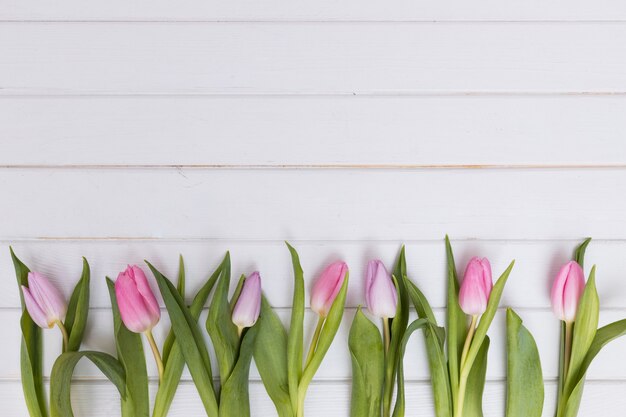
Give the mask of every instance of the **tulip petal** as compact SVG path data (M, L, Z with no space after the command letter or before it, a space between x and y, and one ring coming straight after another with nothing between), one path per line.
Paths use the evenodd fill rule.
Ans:
M25 305L28 312L31 318L39 327L46 328L50 328L52 327L48 322L46 315L40 307L34 298L29 290L26 286L21 286L24 298Z
M118 306L122 320L127 328L133 332L137 333L141 333L146 331L153 327L153 323L150 312L144 301L144 297L140 294L134 281L130 276L123 272L119 274L115 284L115 291L118 302Z
M311 309L324 318L328 314L329 310L341 288L347 272L347 265L340 260L329 265L323 272L314 285L311 298Z
M151 289L147 279L143 271L137 266L129 266L130 272L127 268L127 272L131 273L138 291L143 298L147 309L151 312L153 325L157 324L160 318L160 307Z
M56 320L64 320L67 309L67 305L63 297L57 288L45 277L41 274L36 272L28 272L28 279L29 289L32 297L39 307L47 317L47 320L50 324Z
M244 284L232 314L232 320L234 324L241 328L252 327L256 322L260 314L261 302L261 280L259 272L253 272L244 282Z

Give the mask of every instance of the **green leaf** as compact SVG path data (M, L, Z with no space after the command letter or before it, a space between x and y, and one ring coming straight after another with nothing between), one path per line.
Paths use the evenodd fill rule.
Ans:
M177 285L177 290L181 297L185 300L185 270L183 256L179 254L179 271ZM163 345L162 354L162 361L165 367L167 366L167 361L171 350L175 340L175 337L172 329L170 329Z
M289 393L291 401L293 413L296 414L298 403L298 387L302 376L303 348L303 325L305 305L304 296L304 281L303 272L297 251L288 243L286 243L291 255L294 273L294 290L292 306L292 311L287 346L287 366Z
M155 398L153 416L151 417L166 417L174 397L181 378L185 363L185 359L182 352L181 347L177 341L172 330L172 345L165 368L164 376L159 387ZM204 306L224 267L230 264L230 258L228 252L221 263L198 292L195 296L189 310L193 320L197 322ZM177 289L182 299L184 291L182 292L181 277L184 282L184 273L179 273L179 284ZM182 256L181 258L181 268L182 266Z
M220 398L219 417L250 417L249 386L249 371L259 327L259 321L255 325L242 333L242 339L238 357L235 365L229 377L222 387Z
M352 362L352 384L351 417L380 417L382 393L384 377L384 359L383 342L378 327L368 319L359 306L353 320L349 335L349 346Z
M582 268L584 265L584 258L586 249L592 239L590 238L586 238L576 249L574 253L574 259Z
M81 277L75 287L70 299L64 324L67 330L69 342L66 350L70 352L74 351L78 351L82 342L87 321L89 310L90 282L90 269L87 260L83 256L83 268Z
M544 384L539 353L533 336L522 324L522 320L510 307L507 311L507 388L506 417L541 417L543 408L544 396Z
M237 327L233 324L231 316L232 314L228 296L230 285L230 265L226 265L223 270L218 281L217 286L210 305L206 323L206 328L211 339L216 354L220 376L220 380L222 385L228 380L235 364L238 352L239 342Z
M571 355L565 386L564 396L567 398L574 388L576 378L579 373L584 360L592 344L597 331L599 316L599 299L595 283L595 265L591 270L590 275L580 300L574 324Z
M125 372L120 362L112 356L105 353L92 351L75 352L67 352L58 357L54 364L51 374L50 381L51 417L73 417L70 394L71 388L71 380L76 364L84 357L92 361L115 386L123 399L126 395Z
M483 341L486 337L487 332L497 311L504 288L515 262L516 261L512 261L500 277L494 286L491 292L485 313L483 313L481 317L467 355L466 362L469 367L473 367L474 362L483 346Z
M452 405L452 394L450 386L450 380L446 361L444 348L445 338L445 329L438 327L431 307L424 295L421 292L407 277L405 281L409 297L416 309L419 318L424 318L428 320L428 325L424 328L425 342L431 377L435 407L435 413L437 417L451 417L453 412Z
M390 337L389 348L385 357L385 369L383 395L383 414L386 415L390 412L393 397L394 385L398 365L401 343L408 325L409 307L409 303L407 291L404 278L407 274L405 248L403 244L398 257L393 277L398 296L397 301L396 315L393 319L389 319L390 327Z
M121 319L118 307L114 283L108 276L106 279L111 301L114 324L114 333L116 344L118 359L124 370L126 377L126 394L122 400L122 417L147 417L149 413L148 377L141 335L132 332L126 328Z
M407 342L414 331L421 328L427 327L429 323L427 319L421 318L412 322L405 331L403 338L399 346L398 355L397 378L398 392L393 413L393 417L404 417L405 413L405 389L404 384L403 361Z
M20 353L20 359L21 379L25 400L30 417L44 417L48 415L46 403L46 396L43 381L43 346L42 329L37 326L31 318L25 307L21 285L28 286L28 278L29 268L17 258L11 246L10 251L15 270L21 302L22 312L20 323L22 334Z
M464 406L463 409L463 417L483 417L482 405L482 401L486 375L488 351L490 343L489 337L486 336L483 341L477 353L467 381Z
M284 327L277 314L273 310L264 296L262 301L258 332L254 352L254 360L266 390L277 410L279 417L293 417L294 414L290 398L287 365L287 334Z
M180 346L181 351L203 403L207 415L212 417L218 415L218 406L213 384L211 366L207 349L200 329L191 309L187 308L182 298L173 284L153 266L146 261L157 281L162 296L167 308L175 335L176 341L171 353L168 362L172 360L176 346Z
M445 241L447 260L447 330L448 338L447 342L449 375L450 375L451 392L454 393L458 392L459 379L460 375L460 359L467 330L467 323L466 316L460 307L458 299L459 287L459 283L453 254L449 238L446 234ZM452 395L454 404L456 406L456 395Z

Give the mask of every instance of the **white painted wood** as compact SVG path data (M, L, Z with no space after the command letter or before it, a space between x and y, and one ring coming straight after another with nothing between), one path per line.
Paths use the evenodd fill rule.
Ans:
M75 382L73 386L73 402L75 414L79 416L100 417L112 417L119 416L119 402L115 387L104 382ZM310 386L306 402L306 417L349 416L350 386L348 382L326 382L321 384L314 383ZM603 417L622 417L626 402L626 398L623 394L625 388L624 383L616 382L590 382L586 384L579 416L596 416L600 412ZM407 397L406 416L434 417L430 384L409 382L407 386ZM202 405L192 383L183 383L178 389L169 417L185 417L202 415ZM0 391L0 399L5 415L18 416L27 416L23 403L20 382L3 382ZM500 382L487 382L484 395L485 417L503 417L505 404L505 385ZM271 400L267 397L261 383L252 383L250 391L252 416L257 417L277 416ZM546 386L546 400L544 406L544 416L551 416L555 407L555 396L550 393L556 392L556 384L550 381ZM156 382L151 387L151 394L155 396Z
M421 2L402 0L386 3L370 0L348 0L336 3L331 0L305 1L271 0L261 3L250 0L231 2L188 0L179 1L175 4L164 0L134 0L130 1L114 0L106 2L71 0L56 1L53 5L46 2L27 3L16 0L8 0L0 3L0 20L56 20L103 21L116 20L196 21L200 20L221 21L237 20L256 21L260 20L297 21L319 20L328 21L356 20L377 21L445 21L482 20L486 21L511 20L531 21L538 20L553 20L576 21L580 20L609 21L626 19L626 9L620 0L603 0L591 2L582 0L568 1L560 0L548 2L535 0L521 2L512 0L482 0L469 3L461 0L440 2Z
M622 52L626 26L619 24L564 24L560 23L496 24L465 23L459 24L315 23L301 24L243 23L239 24L199 23L178 24L86 23L0 23L0 76L3 94L261 94L413 94L493 92L536 93L568 93L572 92L611 93L626 91L626 60Z
M132 169L122 170L100 169L79 170L37 169L3 169L0 178L0 194L8 199L0 207L0 218L5 219L2 232L7 238L48 236L75 237L164 237L238 239L316 239L383 240L440 239L447 233L456 238L566 238L579 239L583 236L622 239L626 233L626 202L618 191L626 185L626 169L565 170L287 170L244 170Z
M541 355L544 379L555 380L558 374L559 322L554 317L551 311L538 311L522 309L518 311L525 324L535 337ZM355 310L348 309L336 338L316 376L317 381L349 380L351 376L351 363L347 343L350 326ZM623 380L626 375L626 362L614 360L626 350L626 339L621 339L607 346L595 360L588 373L588 380ZM89 350L100 350L115 355L111 311L103 309L90 311L89 329L82 349ZM506 376L505 321L504 309L494 321L489 333L491 338L487 376L488 380L504 380ZM405 379L427 381L429 377L428 364L421 334L416 334L407 346L407 353L405 359ZM7 357L19 357L19 310L0 311L0 316L9 331L7 339L15 342L2 348ZM60 332L55 329L46 332L45 374L49 375L55 359L60 354L61 344ZM0 379L14 379L19 377L19 361L6 361L0 368ZM75 376L79 378L102 378L101 372L86 362L77 366ZM625 318L626 309L603 311L601 315L601 326ZM162 321L154 330L159 346L170 328L167 315L163 312ZM307 345L315 327L316 317L314 313L307 311L305 323ZM149 372L152 377L157 378L158 374L148 347L144 344ZM277 312L286 326L289 322L290 309L282 309ZM203 330L208 346L211 346L209 337L204 330L206 319L206 310L200 319L200 326ZM445 313L441 310L437 310L439 324L445 323ZM254 366L251 372L251 380L261 380ZM218 374L215 357L213 357L214 374ZM185 371L184 379L190 380L189 374Z
M405 166L410 165L591 165L626 164L626 153L617 151L623 146L623 133L626 129L626 98L622 96L571 96L537 97L486 96L452 97L249 97L0 97L0 165L167 165L363 165Z
M108 308L110 303L104 277L109 275L113 280L129 263L142 265L146 258L168 277L175 280L178 272L178 254L184 254L189 301L222 258L227 250L231 251L233 290L238 276L257 270L261 272L264 290L273 306L280 308L291 307L293 274L289 253L282 241L232 241L198 240L150 241L114 240L104 241L82 240L33 241L0 241L0 249L12 244L18 256L32 269L44 273L69 297L81 273L83 255L89 260L92 274L91 307ZM517 261L503 295L502 305L526 309L533 308L546 310L550 307L549 294L550 286L561 265L568 261L579 241L460 241L452 240L459 274L463 273L466 264L472 256L486 256L491 260L495 280L513 258ZM369 259L379 258L392 270L400 245L400 241L292 241L300 255L308 291L326 264L337 259L345 259L351 271L347 302L351 308L364 303L365 266ZM407 266L410 278L418 285L435 308L444 308L446 303L446 264L443 239L432 241L406 241ZM597 285L603 308L626 309L626 287L623 283L626 266L626 241L593 241L587 251L587 273L593 264L597 265ZM12 263L7 251L0 254L0 288L0 308L17 308L20 304Z

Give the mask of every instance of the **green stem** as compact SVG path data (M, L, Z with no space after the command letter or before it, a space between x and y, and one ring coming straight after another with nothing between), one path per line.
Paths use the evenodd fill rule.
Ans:
M474 335L478 318L478 315L473 315L471 321L470 327L466 338L460 361L461 370L458 389L456 408L454 413L455 417L462 417L465 395L467 380L472 364L470 363L466 363L468 355Z
M155 361L157 365L159 376L159 382L161 383L163 379L164 370L164 366L161 357L160 353L155 341L151 330L147 330L145 333L151 348Z
M62 334L63 338L63 343L62 352L65 353L69 344L69 339L67 331L65 327L61 321L59 320L54 321L59 328Z
M383 323L383 334L384 338L385 356L386 356L389 349L390 343L390 329L389 320L388 318L384 318L382 319Z
M323 325L325 321L325 317L320 316L310 345L305 363L304 369L306 369L310 363L312 359L316 349Z
M565 339L564 358L564 362L563 366L564 372L564 378L567 382L567 378L570 364L572 344L572 334L573 322L565 322Z

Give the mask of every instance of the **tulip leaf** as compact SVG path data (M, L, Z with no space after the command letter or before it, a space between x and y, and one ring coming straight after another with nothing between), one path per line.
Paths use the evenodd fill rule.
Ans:
M286 243L291 255L294 273L294 288L291 317L287 345L287 361L288 383L289 390L293 413L295 414L298 406L298 388L302 374L303 350L303 326L305 305L304 296L304 279L303 272L297 252L290 244Z
M257 340L254 351L254 360L266 390L277 410L279 417L293 417L294 415L290 399L287 366L287 334L283 325L279 318L268 303L267 299L263 296L258 326Z
M594 340L597 330L599 318L599 299L595 283L595 265L591 270L590 275L580 300L574 324L571 355L568 373L565 384L564 397L567 398L574 388L576 378L580 370L584 360Z
M147 373L146 364L141 335L128 330L122 321L120 315L116 296L114 283L108 276L106 279L111 301L114 324L114 332L117 351L118 359L124 370L126 377L126 394L122 399L122 417L147 417L149 413L148 374Z
M228 294L230 286L230 265L225 265L218 280L215 292L210 305L206 323L206 328L211 339L216 354L220 376L220 380L222 385L227 381L235 365L239 344L239 338L236 325L232 322L232 312L228 298Z
M416 309L419 318L424 318L428 320L429 324L424 329L425 341L433 391L435 410L436 417L451 417L453 412L452 405L452 396L449 375L445 355L445 329L438 327L430 305L425 297L413 282L406 278L405 281L410 300Z
M222 387L220 396L219 417L250 417L249 386L249 372L259 326L258 319L256 324L242 333L241 345L239 349L239 355L232 371L230 375Z
M177 285L177 290L181 297L185 300L185 270L183 256L179 254L179 271ZM172 329L170 329L163 345L162 352L162 361L165 367L167 366L167 362L171 350L175 340L175 337Z
M112 356L103 352L89 351L76 352L72 351L63 354L57 358L52 369L50 381L51 417L73 417L70 394L71 388L71 380L76 364L84 357L92 361L115 386L123 400L127 393L125 382L126 377L124 369L119 361Z
M20 353L20 359L21 379L25 400L30 417L44 417L48 415L46 403L46 397L43 380L43 340L42 329L34 323L25 307L21 285L28 286L28 278L29 268L17 258L12 248L10 246L10 252L15 270L21 302L22 312L20 322L22 334Z
M582 268L584 265L584 260L585 252L587 247L591 241L591 238L586 238L576 249L574 253L574 259Z
M185 363L185 359L181 350L181 347L174 336L172 337L173 343L165 367L164 376L159 386L154 403L154 409L152 417L163 417L167 416L169 410L181 378ZM230 258L228 252L222 262L207 280L195 296L191 305L189 311L193 319L197 322L203 308L225 265L230 264ZM181 284L181 276L184 282L184 269L179 269L179 280L177 289L182 298L184 292ZM182 256L181 259L181 268L182 266Z
M504 288L515 262L516 261L512 261L495 284L491 292L485 313L483 313L481 317L467 355L466 361L466 365L472 367L474 362L483 346L483 341L486 337L487 332L497 311Z
M463 408L463 417L483 417L482 401L486 375L488 351L490 343L489 337L485 336L478 351L469 374L466 387L464 407Z
M79 350L85 332L89 310L90 282L90 268L87 261L83 256L83 268L81 277L75 287L70 299L64 324L67 330L69 341L66 350L70 352Z
M398 391L393 413L393 417L404 417L405 413L405 389L404 384L403 361L407 342L414 331L418 329L428 327L429 323L427 319L421 318L412 322L405 331L403 338L399 346L398 356L397 377Z
M380 417L381 403L384 375L384 357L383 342L378 327L368 319L359 306L352 323L349 335L349 346L352 362L352 384L351 417Z
M460 307L458 298L459 290L459 284L452 248L447 234L445 240L447 264L447 332L448 338L447 342L448 360L448 366L452 393L458 392L458 388L460 371L460 360L467 329L466 316ZM452 395L454 403L456 400L456 395Z
M576 416L581 401L585 375L591 363L604 346L615 339L620 337L626 335L626 319L614 322L599 329L597 331L591 346L590 346L577 374L574 378L576 385L572 392L568 397L565 412L565 416L570 417Z
M173 284L153 266L146 261L156 279L170 318L176 339L176 346L180 346L181 351L203 403L207 415L212 417L218 415L218 404L213 385L211 365L206 345L196 318L189 309ZM225 272L222 268L220 275ZM171 351L170 360L173 353Z
M313 377L321 364L324 357L330 347L335 336L340 326L343 315L349 279L349 272L346 272L341 288L332 304L321 331L319 339L313 355L310 362L303 371L299 386L299 395L301 396L306 390Z
M396 314L393 319L388 319L390 327L390 335L389 348L385 357L385 367L383 397L383 412L388 413L391 409L395 381L399 357L400 346L408 324L409 306L407 291L405 285L405 278L407 274L405 251L405 246L403 245L398 256L393 276L392 276L397 293L397 299Z
M533 336L522 324L522 319L509 307L506 318L507 326L507 388L506 417L541 417L543 408L544 396L544 384L539 353Z

